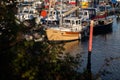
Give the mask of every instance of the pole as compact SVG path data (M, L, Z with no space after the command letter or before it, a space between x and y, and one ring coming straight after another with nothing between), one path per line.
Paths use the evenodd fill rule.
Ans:
M60 12L60 19L59 26L62 26L62 18L63 20L62 16L63 18L62 13L62 0L61 0L61 4L60 7L61 5Z
M90 27L90 32L89 39L88 52L88 58L87 63L88 61L87 66L87 72L88 70L87 76L87 80L92 80L92 76L91 67L91 56L92 48L92 44L93 32L93 24L94 24L93 20L91 20Z
M75 0L75 5L77 8L78 4L78 0ZM76 17L78 17L78 10L76 10Z
M92 44L93 32L93 26L94 22L95 21L91 20L90 25L90 30L89 41L88 52L91 52L92 50Z

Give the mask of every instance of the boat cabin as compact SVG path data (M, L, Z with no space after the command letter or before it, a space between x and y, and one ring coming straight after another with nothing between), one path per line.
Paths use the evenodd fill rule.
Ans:
M88 10L80 10L79 14L79 18L82 18L83 21L90 20L90 14Z
M33 8L25 8L27 7L23 8L23 9L18 11L18 14L14 15L21 21L30 20L34 19L37 15L36 16L37 11Z
M47 11L47 18L46 16L45 21L49 22L47 23L57 22L58 24L59 20L59 17L58 16L59 12L58 11L54 9L51 9Z
M63 20L63 25L62 23L63 27L68 28L69 28L74 31L81 31L84 27L85 26L86 26L82 20L82 18L70 17L65 18Z
M87 9L82 9L81 13L82 12L84 12L84 17L86 14L86 16L90 21L90 19L94 19L94 18L96 15L98 11L96 8L85 8Z

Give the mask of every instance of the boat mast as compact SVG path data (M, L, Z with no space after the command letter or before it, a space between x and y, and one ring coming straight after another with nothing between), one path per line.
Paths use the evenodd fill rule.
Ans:
M60 13L60 26L62 26L62 17L63 19L62 14L62 0L61 0L61 4Z
M78 0L75 0L75 5L77 8L79 1ZM76 17L78 17L78 10L76 10Z
M51 0L49 1L49 11L48 11L48 17L50 17L50 13L51 15L54 16L53 13L54 13L54 9L55 9L55 1L54 0ZM52 9L52 14L51 14L51 9ZM52 8L53 8L53 9Z

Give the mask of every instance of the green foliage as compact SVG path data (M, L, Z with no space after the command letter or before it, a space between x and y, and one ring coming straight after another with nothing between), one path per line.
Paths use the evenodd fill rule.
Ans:
M34 45L32 41L30 42L24 41L22 42L17 44L12 50L15 55L14 59L11 65L12 65L14 74L15 76L19 76L19 78L17 79L24 80L24 79L31 80L40 80L38 79L47 80L58 80L56 79L63 80L67 80L69 79L74 80L76 72L75 70L77 66L79 63L79 58L74 58L71 56L67 54L64 59L61 59L60 54L63 53L63 49L62 45L52 45L46 42L34 43ZM67 76L72 76L70 77L65 77Z
M16 38L16 36L18 32L19 26L18 27L15 21L15 19L14 12L15 14L14 10L15 8L15 4L7 5L7 0L6 2L4 1L0 1L0 31L1 29L0 36L0 48L3 49L7 47L5 46L9 47L10 45L10 43L14 42Z

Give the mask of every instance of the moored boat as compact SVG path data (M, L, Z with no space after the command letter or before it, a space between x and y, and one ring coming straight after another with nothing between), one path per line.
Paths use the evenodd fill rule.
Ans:
M76 6L72 8L64 13L63 12L62 5L62 1L61 1L60 16L59 25L57 24L52 24L47 27L45 31L46 31L46 35L48 40L51 41L69 41L81 39L83 36L84 34L85 36L87 32L89 27L89 22L85 21L84 22L82 17L80 18L77 16L69 16L70 14L74 14L77 9L78 11L79 7L80 6ZM51 1L50 5L51 4L55 2L51 0L50 3ZM51 6L52 5L48 6L51 7Z
M107 19L96 21L93 29L94 29L93 32L94 34L103 33L107 32L112 31L112 27L113 19L109 18L111 19Z
M68 17L70 18L66 18L63 20L63 24L61 26L55 27L51 27L46 29L46 34L49 41L69 41L81 39L83 35L86 35L81 33L85 32L83 33L88 33L87 30L88 32L89 23L85 22L82 22L82 19L77 18L73 17L75 18Z
M113 21L113 17L110 15L108 15L108 12L106 4L105 6L100 6L99 8L99 12L98 12L96 17L94 19L95 24L93 30L94 28L94 34L97 33L107 32L107 31L111 30Z

